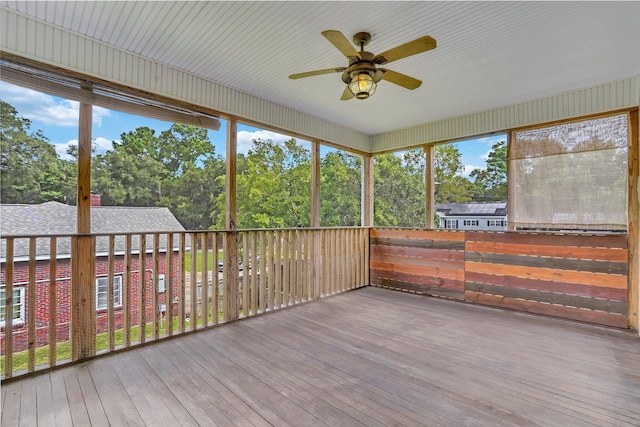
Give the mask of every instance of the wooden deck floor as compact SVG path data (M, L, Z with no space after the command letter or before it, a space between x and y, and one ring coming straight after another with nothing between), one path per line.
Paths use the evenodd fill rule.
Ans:
M640 338L629 332L459 303L369 287L319 301L114 355L2 385L2 426L156 425L166 427L183 425L300 426L491 425L544 426L640 426Z

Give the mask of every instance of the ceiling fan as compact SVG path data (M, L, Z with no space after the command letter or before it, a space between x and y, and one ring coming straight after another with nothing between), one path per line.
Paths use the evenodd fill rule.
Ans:
M429 36L424 36L376 55L363 50L371 39L370 33L360 32L353 36L353 43L361 48L359 53L341 32L336 30L326 30L321 33L326 38L349 60L349 66L332 68L289 75L289 79L296 79L331 73L342 73L342 79L347 85L340 100L348 100L354 97L358 99L365 99L373 95L380 80L385 80L410 90L416 89L421 85L422 81L394 71L383 68L379 68L375 66L387 64L393 61L430 50L436 48L436 41Z

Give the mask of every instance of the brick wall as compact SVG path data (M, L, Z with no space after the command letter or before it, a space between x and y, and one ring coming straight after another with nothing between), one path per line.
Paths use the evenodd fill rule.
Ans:
M36 262L35 287L35 309L33 314L35 322L35 346L40 347L49 344L49 331L51 327L56 327L56 342L69 341L71 316L71 268L69 260L58 260L56 268L55 294L56 320L51 323L50 284L50 272L49 261L40 261ZM123 276L122 283L123 298L129 297L131 309L131 325L137 325L141 310L140 301L141 274L139 264L139 258L135 255L131 260L131 278L128 293L124 278L126 266L123 257L119 256L114 261L114 276ZM29 262L16 262L14 265L13 282L14 289L25 287L25 323L13 325L13 347L14 353L28 349L28 322L31 315L28 311ZM148 324L153 320L152 294L154 287L152 270L153 262L151 254L146 256L144 282L146 293L145 313ZM108 323L107 309L96 311L96 333L106 332ZM96 277L108 277L108 257L98 257L96 261ZM124 320L123 307L114 308L114 329L122 329ZM159 254L158 274L166 274L167 267L165 254ZM180 263L178 256L173 256L173 282L177 282ZM0 330L0 354L4 354L6 337L3 326ZM1 265L0 272L0 287L6 286L5 271L5 264ZM158 305L166 304L166 292L158 295ZM174 299L179 294L174 290Z

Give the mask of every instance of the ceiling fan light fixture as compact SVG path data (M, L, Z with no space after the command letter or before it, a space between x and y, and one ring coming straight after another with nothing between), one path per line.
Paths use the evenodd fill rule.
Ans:
M366 71L358 71L353 73L352 77L348 87L352 94L358 99L366 99L375 93L377 85L373 77L370 72Z

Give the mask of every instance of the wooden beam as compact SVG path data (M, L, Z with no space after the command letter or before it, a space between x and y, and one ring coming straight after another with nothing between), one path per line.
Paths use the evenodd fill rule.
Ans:
M225 227L228 231L225 233L224 248L224 265L223 269L224 297L225 304L224 311L224 316L226 321L238 320L238 284L239 280L238 261L238 253L236 217L236 179L237 157L237 119L230 119L227 125L226 166L226 188L225 186L226 196Z
M311 176L311 201L310 224L312 228L320 227L320 206L321 202L320 197L320 184L321 180L320 161L320 143L317 141L312 141L312 153Z
M515 140L516 131L513 131L508 134L507 141L507 213L507 230L511 231L515 230L514 214L515 210L515 196L516 192L515 187L516 182L512 165L512 147Z
M72 333L72 360L78 360L95 355L95 257L95 240L91 235L90 197L91 179L91 144L92 104L81 103L79 109L78 167L77 196L77 229L78 237L74 238L74 247L72 263L72 319L71 323Z
M639 156L640 152L639 130L640 124L638 110L636 109L629 113L629 135L630 143L629 147L628 168L629 172L628 181L628 280L628 312L627 317L628 323L628 327L639 330L638 313L640 310L639 302L640 284L640 255L638 251L640 250L640 218L639 220L640 201L639 188L640 164Z
M425 224L426 228L432 229L435 228L435 224L434 217L436 212L435 205L435 194L434 171L434 155L435 149L433 145L428 145L423 148L425 155L425 189L426 201L425 199L426 207L426 220Z
M374 220L374 185L373 156L369 155L363 156L362 179L362 203L361 218L362 226L369 227L373 226Z
M311 193L311 220L310 224L312 228L320 228L320 207L321 201L320 196L320 183L321 179L320 160L320 143L314 140L312 148ZM311 257L313 261L312 276L311 295L309 295L309 299L319 298L321 290L322 270L321 244L322 234L318 229L313 232L313 245L311 249Z

